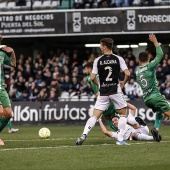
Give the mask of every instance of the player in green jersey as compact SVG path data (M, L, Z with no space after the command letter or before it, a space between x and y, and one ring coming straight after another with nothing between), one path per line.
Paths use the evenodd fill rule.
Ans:
M112 119L113 116L118 115L118 113L115 108L113 104L114 103L110 103L109 107L104 111L102 117L104 117L104 118L112 129L115 131L118 131L118 128L113 124ZM146 123L139 117L136 117L135 119L136 108L135 106L129 103L127 103L127 108L131 109L130 110L129 115L127 119L128 123L129 124L133 126L134 124L134 126L138 124L139 123L140 125L144 125L145 127ZM92 81L90 76L92 72L93 64L93 62L88 62L84 65L85 73L87 74L86 79L87 83L88 82L97 98L99 91L98 86Z
M12 112L10 100L6 90L5 89L5 84L4 75L3 64L9 65L15 67L16 65L16 61L15 54L12 48L10 52L10 53L5 54L7 53L5 51L7 50L9 52L7 47L3 45L1 45L0 48L0 65L1 69L0 76L0 133L3 130L8 123L8 122L12 116ZM0 140L0 145L4 145L4 144L2 140Z
M163 118L163 117L162 113L168 117L169 119L170 117L170 106L164 96L161 95L158 89L158 85L155 73L155 69L158 64L159 64L163 57L163 52L159 44L155 35L154 34L150 34L149 36L149 40L155 45L156 49L156 55L155 59L151 62L149 57L145 52L141 52L138 59L139 61L139 65L140 65L136 72L136 75L137 81L141 88L143 92L143 99L147 107L151 108L153 111L157 113L154 127L155 126L151 131L152 135L153 135L155 140L159 142L160 142L161 139L159 137L158 130Z

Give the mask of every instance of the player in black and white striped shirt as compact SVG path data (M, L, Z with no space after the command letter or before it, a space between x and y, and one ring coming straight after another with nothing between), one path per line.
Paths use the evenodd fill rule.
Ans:
M99 95L95 104L93 115L91 118L89 118L85 126L83 133L81 137L77 139L76 143L77 145L81 145L84 141L86 139L87 135L92 128L94 127L97 120L108 107L111 101L114 105L118 112L120 116L119 122L118 125L118 129L120 130L118 134L118 139L116 143L118 145L127 145L127 143L123 140L123 136L125 132L126 124L127 120L126 115L126 109L127 105L126 102L123 97L122 90L121 90L129 79L130 73L125 62L123 58L114 54L113 54L112 50L113 46L113 40L110 38L104 38L100 40L100 48L103 54L103 55L95 59L91 76L91 78L99 87ZM120 83L118 78L120 73L120 69L121 70L125 73L124 81ZM95 75L99 75L99 84L98 82Z

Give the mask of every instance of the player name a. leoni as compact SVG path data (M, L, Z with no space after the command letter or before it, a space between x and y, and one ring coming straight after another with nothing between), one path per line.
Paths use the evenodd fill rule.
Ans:
M105 61L100 61L100 65L111 64L117 64L117 61L115 60L103 60Z

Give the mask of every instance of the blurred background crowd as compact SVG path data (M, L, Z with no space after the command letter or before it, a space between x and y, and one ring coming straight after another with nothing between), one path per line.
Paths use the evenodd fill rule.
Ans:
M96 8L105 8L124 7L143 6L154 6L169 5L170 3L170 1L168 0L0 0L0 9L3 10L26 10L43 9L48 9L48 8L56 10L57 9L77 9Z
M58 50L52 50L47 53L41 52L41 51L36 54L36 57L20 55L17 60L17 68L9 68L5 67L5 73L6 83L8 86L9 95L12 100L39 100L58 101L69 100L76 101L85 98L89 101L89 100L94 101L95 97L90 87L86 81L86 75L84 71L83 65L88 61L94 61L95 58L101 55L100 53L93 53L86 49L83 53L75 49L74 51L57 49ZM133 56L133 50L130 48L126 50L120 50L114 53L119 55L124 58L129 69L131 73L130 79L123 90L124 94L129 99L134 100L142 97L142 92L139 86L136 81L135 71L138 66L137 60L137 56ZM163 59L157 68L156 73L160 90L161 93L166 96L166 98L170 99L170 55L165 53ZM150 53L147 48L146 51L150 56L152 61L154 58L155 54ZM120 81L123 77L123 72L120 76Z

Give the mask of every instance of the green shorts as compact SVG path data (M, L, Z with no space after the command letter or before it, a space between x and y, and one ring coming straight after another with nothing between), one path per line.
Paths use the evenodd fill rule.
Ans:
M164 113L170 110L170 105L164 96L159 93L154 93L156 94L152 94L152 98L148 100L145 102L146 106L152 109L154 111L152 112L157 112Z
M0 92L0 104L4 107L2 108L6 108L11 107L11 104L8 94L5 89L1 89Z
M108 108L108 109L103 112L103 116L106 117L111 117L116 115L117 114L118 114L113 104L111 103Z

